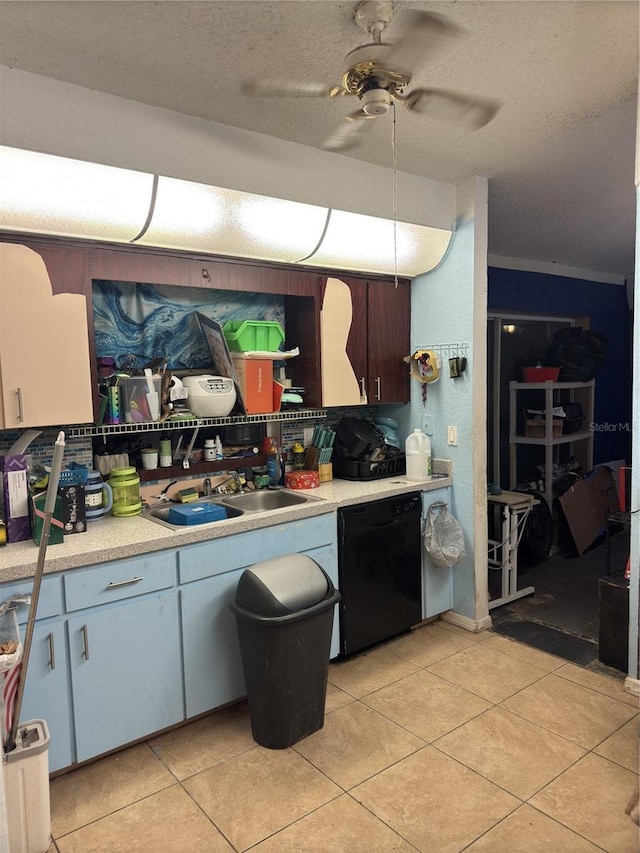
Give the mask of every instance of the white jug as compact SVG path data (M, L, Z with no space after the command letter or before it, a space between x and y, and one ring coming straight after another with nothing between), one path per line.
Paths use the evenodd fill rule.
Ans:
M415 481L422 481L428 479L431 475L431 445L429 437L423 433L418 429L414 429L413 433L408 436L405 442L406 468L406 476L408 480Z

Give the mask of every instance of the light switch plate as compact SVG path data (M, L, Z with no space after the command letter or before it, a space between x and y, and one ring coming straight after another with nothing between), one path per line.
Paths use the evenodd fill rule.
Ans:
M424 414L422 420L422 430L424 434L431 436L434 434L434 418L433 414Z
M457 426L447 426L447 444L450 446L457 446L458 442Z

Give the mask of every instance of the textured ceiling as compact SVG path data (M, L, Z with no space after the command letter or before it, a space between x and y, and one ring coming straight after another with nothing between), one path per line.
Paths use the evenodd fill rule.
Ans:
M465 29L465 35L432 57L415 76L410 86L432 86L500 99L503 107L491 123L475 133L398 109L396 129L398 169L453 183L477 173L489 177L489 252L622 275L633 272L635 220L634 164L638 55L638 4L634 1L506 2L399 2L384 40L393 41L406 9L436 10ZM318 148L347 114L358 107L355 99L251 98L241 95L240 82L248 78L281 78L339 84L345 54L370 38L352 22L354 2L245 0L161 2L95 2L0 2L0 60L3 65ZM392 167L392 120L390 114L375 120L361 146L345 155Z

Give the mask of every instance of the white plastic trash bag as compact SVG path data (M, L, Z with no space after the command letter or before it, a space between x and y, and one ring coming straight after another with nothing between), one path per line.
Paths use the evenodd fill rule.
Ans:
M23 651L23 647L20 637L15 601L25 599L17 598L12 601L4 602L0 607L0 733L2 747L6 745L13 721L13 714Z
M466 554L463 530L458 522L449 511L447 503L437 502L430 506L424 526L423 539L425 549L431 560L435 566L441 568L455 566Z

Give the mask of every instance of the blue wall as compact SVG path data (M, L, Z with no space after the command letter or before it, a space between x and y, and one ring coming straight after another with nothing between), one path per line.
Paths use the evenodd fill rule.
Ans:
M632 314L629 308L624 286L539 273L490 267L488 273L488 310L519 311L590 318L592 330L602 333L609 342L608 352L596 376L595 411L595 423L601 427L594 432L594 464L623 459L630 461L631 419Z

